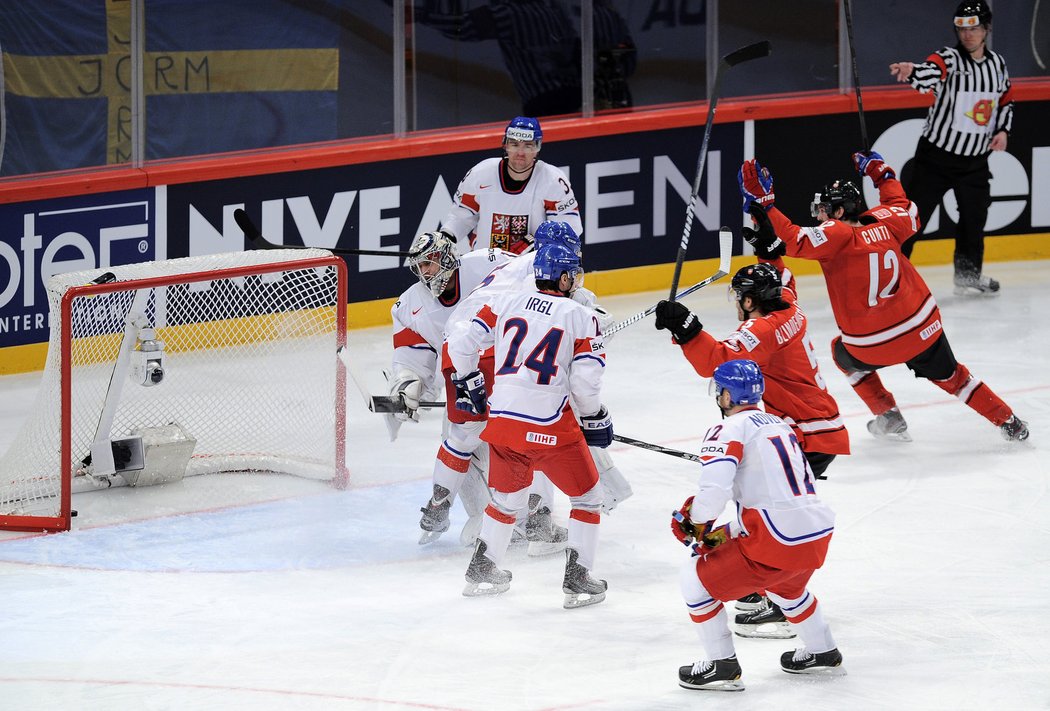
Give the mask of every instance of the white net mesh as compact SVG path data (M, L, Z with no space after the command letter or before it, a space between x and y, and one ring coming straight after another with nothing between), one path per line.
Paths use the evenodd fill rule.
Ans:
M119 289L110 293L74 294L68 300L68 322L62 319L63 298L72 287L81 287L100 275L101 270L57 275L48 282L51 330L47 363L33 412L0 464L0 516L59 516L63 471L70 472L74 490L88 487L82 474L108 395L115 406L111 429L102 435L117 440L137 429L178 423L197 441L187 474L248 470L281 472L330 480L344 475L340 453L342 396L336 352L342 332L337 321L345 291L338 260L325 250L270 250L243 252L112 267ZM147 388L116 367L128 317L139 312L164 344L164 380ZM69 345L69 413L64 415L62 406L62 342ZM69 422L69 461L61 461L63 416Z

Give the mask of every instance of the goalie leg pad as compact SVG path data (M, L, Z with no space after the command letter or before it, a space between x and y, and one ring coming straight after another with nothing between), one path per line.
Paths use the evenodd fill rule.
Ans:
M602 488L603 500L602 509L603 513L610 513L617 505L633 495L632 487L618 468L613 462L607 449L595 447L590 447L589 449L599 474L599 481Z

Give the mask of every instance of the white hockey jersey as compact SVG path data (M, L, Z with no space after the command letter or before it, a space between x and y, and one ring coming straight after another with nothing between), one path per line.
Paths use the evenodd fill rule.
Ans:
M421 378L425 389L431 390L437 369L437 359L442 347L446 322L460 302L470 293L495 269L515 259L515 255L494 249L472 252L460 257L460 266L451 281L455 286L452 296L445 300L435 298L427 287L418 281L404 291L391 309L393 324L393 346L392 373L407 369Z
M730 499L736 502L741 549L749 559L780 569L793 570L817 569L822 565L834 527L835 513L820 501L815 491L813 476L792 429L778 417L756 408L749 408L733 414L708 430L700 447L702 469L691 512L691 520L700 526L721 514Z
M599 412L601 380L605 366L605 351L594 313L568 297L533 290L493 294L471 320L469 328L451 334L446 345L457 373L468 373L476 368L479 351L495 345L495 380L489 404L489 422L482 436L487 441L520 451L561 446L583 439L572 406L578 406L581 416Z
M493 247L506 250L521 251L515 244L532 235L541 223L548 220L565 221L582 239L583 229L577 201L567 177L561 169L537 159L533 173L521 188L512 191L503 183L501 165L503 158L494 157L482 161L469 170L459 185L449 212L442 222L442 227L456 234L460 251Z

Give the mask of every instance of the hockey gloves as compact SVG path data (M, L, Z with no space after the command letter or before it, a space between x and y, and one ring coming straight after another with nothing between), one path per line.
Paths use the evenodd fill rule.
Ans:
M872 181L877 189L885 179L895 179L895 172L884 161L882 157L879 153L872 151L854 153L852 157L856 169L861 176L868 176Z
M775 233L770 220L764 209L752 202L749 211L757 226L757 230L746 227L742 230L743 239L751 246L758 257L771 261L783 256L786 252L786 245Z
M419 418L418 411L423 388L423 384L417 375L407 370L400 370L391 382L390 395L395 398L400 398L404 408L392 414L400 422L405 422L410 420L418 422Z
M702 326L697 317L686 307L678 302L663 300L657 304L655 325L657 329L665 329L670 331L679 345L683 345L700 333Z
M695 497L689 496L680 509L672 512L671 530L676 539L687 546L692 546L695 552L699 553L702 546L713 550L730 539L729 524L715 527L714 520L706 522L700 530L691 520L691 508Z
M450 379L456 390L456 401L455 406L459 410L475 414L485 414L487 410L487 398L484 375L479 371L475 370L462 377L454 376Z
M688 546L692 545L697 534L697 530L690 517L692 504L695 497L689 496L680 508L672 513L671 526L671 530L673 534L683 545Z
M752 203L756 203L767 211L774 206L775 200L772 177L768 170L760 165L756 160L748 160L743 163L738 173L738 181L743 199L743 211L748 213Z
M613 425L607 408L603 405L598 412L592 415L581 417L581 428L588 447L608 448L613 440Z

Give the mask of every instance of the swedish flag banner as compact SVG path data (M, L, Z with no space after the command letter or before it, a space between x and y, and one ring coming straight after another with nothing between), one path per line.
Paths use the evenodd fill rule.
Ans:
M336 139L339 49L339 25L330 16L310 10L311 3L289 3L282 0L230 0L220 3L197 0L150 0L145 3L145 43L143 79L146 112L145 158L156 159ZM99 4L72 0L52 0L47 3L4 3L0 10L0 49L3 59L3 139L0 176L125 163L131 159L131 1L111 0Z

